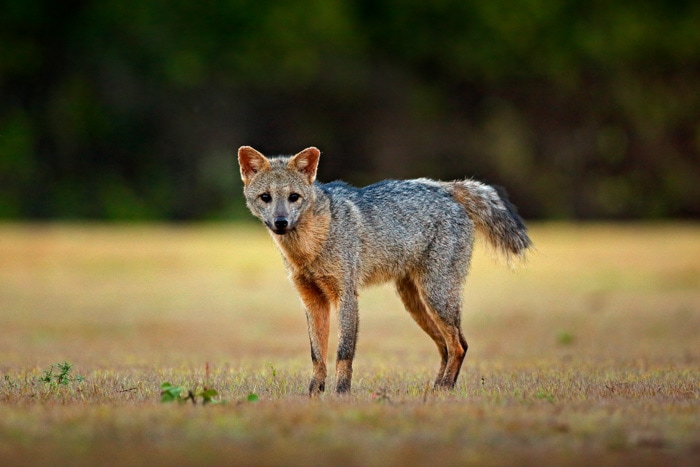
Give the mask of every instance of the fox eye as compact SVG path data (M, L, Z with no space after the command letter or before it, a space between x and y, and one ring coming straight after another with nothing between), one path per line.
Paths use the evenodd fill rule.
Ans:
M293 202L291 203L298 201L300 197L300 195L296 193L291 193L288 198L289 202Z
M264 203L268 203L271 202L272 198L270 194L268 193L264 193L259 196L259 197Z

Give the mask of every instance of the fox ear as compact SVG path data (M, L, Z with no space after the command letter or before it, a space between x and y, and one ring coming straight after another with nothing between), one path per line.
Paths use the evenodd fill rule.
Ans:
M240 167L240 171L243 182L247 185L254 175L261 171L269 168L270 166L268 159L262 154L260 152L249 146L241 146L238 151L238 159Z
M317 169L320 156L320 151L314 147L309 147L292 157L287 166L296 170L306 176L308 181L310 184L314 182L316 178Z

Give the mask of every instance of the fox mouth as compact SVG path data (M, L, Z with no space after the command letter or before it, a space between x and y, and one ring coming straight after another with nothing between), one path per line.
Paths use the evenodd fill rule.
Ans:
M268 227L270 231L277 235L284 235L288 233L292 230L293 230L293 227L288 225L283 226L279 225L275 225L274 223L270 223L266 222L266 226Z

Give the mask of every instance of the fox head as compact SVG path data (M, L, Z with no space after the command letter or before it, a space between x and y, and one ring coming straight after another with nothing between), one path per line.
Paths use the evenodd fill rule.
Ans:
M268 158L250 146L244 146L238 149L238 158L246 203L251 212L262 221L273 232L278 235L283 235L295 229L303 212L313 203L315 196L313 185L316 175L320 153L316 147L310 147L291 157L278 157Z

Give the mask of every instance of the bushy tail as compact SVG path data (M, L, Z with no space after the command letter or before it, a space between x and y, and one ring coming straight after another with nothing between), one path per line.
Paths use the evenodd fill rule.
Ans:
M526 250L533 244L527 234L527 229L515 206L509 200L505 190L471 180L448 182L447 189L457 201L464 205L468 213L479 233L484 236L493 247L503 253L511 265L513 259L524 259Z

